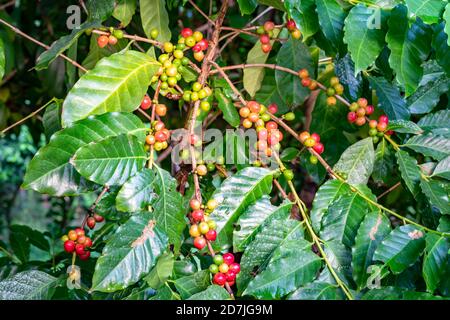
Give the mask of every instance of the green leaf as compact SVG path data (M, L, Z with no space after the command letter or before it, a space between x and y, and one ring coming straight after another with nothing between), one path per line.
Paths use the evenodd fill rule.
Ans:
M111 187L108 192L104 195L98 203L96 207L96 212L101 215L106 219L111 220L119 220L128 214L118 211L116 205L116 198L119 191L121 187Z
M15 275L0 282L0 300L47 300L51 299L58 281L58 279L44 272L36 270L28 270L15 274Z
M369 212L365 217L358 230L354 245L352 248L352 265L353 273L352 271L353 278L359 289L365 288L369 276L367 268L373 263L372 257L376 249L381 242L390 232L390 221L386 216L377 212Z
M251 295L259 299L279 299L293 291L300 286L311 282L316 276L322 265L321 259L311 251L311 244L305 241L304 242L292 241L284 247L282 245L275 253L273 258L267 268L261 273L256 276L248 285L242 295ZM306 247L300 244L305 242Z
M101 255L96 264L92 282L92 291L112 292L123 289L135 283L148 273L155 264L157 259L164 251L168 244L167 237L155 222L153 214L146 212L133 215L125 224L121 225L108 241Z
M374 16L374 10L361 4L358 4L351 9L345 21L344 34L344 42L348 45L348 49L355 64L355 74L373 65L376 59L380 54L385 45L385 39L386 30L380 27L378 28L374 28L368 24ZM384 24L386 15L381 12L379 13L382 19L379 23Z
M378 184L385 184L389 185L395 183L396 179L395 174L395 160L394 153L391 146L387 142L384 138L380 143L379 143L375 152L375 156L374 169L372 175L373 180Z
M113 17L120 21L122 26L125 27L130 23L135 12L136 8L136 0L118 0L113 13Z
M210 278L212 274L207 270L201 270L195 274L177 279L173 282L182 299L186 299L195 294L205 290L210 286L211 282Z
M216 285L211 285L205 290L201 292L195 294L188 298L187 300L213 300L217 301L226 300L230 300L230 295L226 289L220 286Z
M440 19L441 12L442 12L447 2L440 0L406 0L406 4L410 13L422 19L425 23L429 24L438 23Z
M400 273L413 264L414 264L421 254L425 246L425 241L423 233L415 227L411 225L405 225L396 228L385 238L375 251L373 259L384 262L391 270L395 275Z
M444 19L446 23L443 25L445 25L444 30L448 37L447 42L450 47L450 26L448 22L450 21L450 3L446 5L445 10L443 14L443 19Z
M361 297L361 300L397 300L401 299L402 292L404 289L397 287L382 287L384 288L374 289L370 290Z
M65 129L54 134L49 144L41 148L29 164L24 179L22 187L28 189L32 189L39 192L57 196L67 195L75 195L90 189L88 183L79 174L69 162L70 159L78 149L92 142L126 133L135 134L142 142L145 138L145 127L138 117L132 114L120 113L109 113L80 121Z
M88 0L87 3L87 7L89 15L89 18L93 20L96 19L103 21L107 19L113 14L115 2L114 0Z
M401 95L399 89L395 86L389 83L385 78L379 77L369 77L369 81L372 89L376 91L377 96L379 100L378 107L382 109L386 113L390 119L395 120L409 120L410 114L405 101Z
M448 253L450 249L450 245L448 240L435 234L428 233L426 236L426 245L422 272L428 291L432 293L435 291L447 268Z
M347 53L343 58L336 59L335 67L335 71L340 80L340 83L344 86L345 90L345 96L349 98L349 100L357 100L362 94L362 78L360 74L356 75L354 62L352 60L350 54Z
M236 224L233 234L233 245L235 252L244 251L247 245L254 239L256 235L261 229L265 225L275 218L287 218L289 215L292 207L292 203L288 201L284 202L278 207L271 205L269 196L265 196L247 208L242 214Z
M169 286L165 286L158 290L156 295L152 296L149 300L180 300L180 296L176 293L171 290Z
M30 252L30 244L27 240L27 239L26 235L21 232L11 232L9 238L9 242L15 256L20 260L22 264L26 264L29 260Z
M436 207L443 214L450 214L450 206L449 193L450 189L449 184L445 184L442 182L435 180L431 180L427 181L422 179L420 186L423 192L429 200L432 206Z
M191 67L187 66L181 66L177 68L179 72L182 76L185 81L189 83L194 81L197 80L198 76L198 75Z
M330 241L324 242L323 247L325 254L331 265L340 279L349 285L348 279L351 279L351 250L339 241ZM334 278L327 267L323 271L318 279L319 281L323 281L331 283L335 283L336 282Z
M448 132L450 129L449 130L450 122L450 110L446 109L448 110L443 110L424 116L418 123L419 126L426 131L435 131Z
M73 30L70 35L63 36L53 43L48 50L43 52L38 58L36 64L35 69L39 71L45 69L62 53L74 44L83 33L88 29L100 27L101 25L99 21L90 21L83 23L80 27Z
M254 97L257 91L261 88L261 84L264 78L265 72L265 67L258 67L256 68L245 68L243 72L243 83L244 89L248 92L251 97ZM261 43L258 41L249 51L247 57L246 64L258 64L265 63L268 58L270 53L264 53L261 48ZM275 39L278 35L279 31L275 29L274 36ZM271 47L274 43L274 39L270 41Z
M428 30L424 24L418 20L409 27L408 12L406 6L400 5L393 9L388 23L389 29L386 36L386 40L391 53L389 60L390 65L396 73L396 79L399 84L405 87L406 96L410 96L417 88L423 74L422 62L426 59L430 50L430 43L428 35Z
M160 64L146 54L139 52L131 50L114 54L99 61L94 69L84 75L74 86L67 95L63 105L62 121L64 127L74 122L85 118L91 115L102 114L108 112L118 111L131 112L138 108L144 95L148 89L152 76L156 73L159 68Z
M442 22L434 27L434 35L432 43L433 48L436 52L436 60L439 64L445 71L448 77L450 74L450 65L448 62L450 58L450 48L449 50L450 42L450 32L449 28L450 20L450 5L447 5L446 14L445 18L446 22Z
M260 90L256 93L255 100L264 105L267 106L273 103L277 104L279 109L278 108L278 113L284 113L289 110L283 101L283 100L278 91L275 78L275 72L272 70L267 70L263 81Z
M238 127L240 123L240 117L238 112L232 100L225 96L225 95L220 89L216 89L215 92L215 96L218 102L218 108L222 111L223 115L223 117L230 125L234 127Z
M282 11L286 10L285 9L283 5L283 0L258 0L259 3L264 5L273 7L278 10Z
M277 63L279 66L295 70L307 69L313 78L315 74L315 70L311 54L308 47L300 41L291 38L287 41L286 41L280 49L277 55ZM276 82L279 94L285 103L290 107L302 104L310 94L312 92L307 88L303 87L297 75L290 74L276 69L275 74Z
M304 0L300 2L295 0L288 0L284 2L284 4L288 11L290 16L295 21L297 26L300 30L304 38L307 39L318 31L320 27L316 11L315 0Z
M450 139L441 136L437 136L432 134L426 134L414 136L407 141L403 146L413 150L426 156L429 156L437 160L442 160L450 154Z
M145 211L147 206L148 206L154 201L157 196L154 192L156 182L155 179L155 173L149 169L145 168L130 178L122 187L117 195L116 204L117 209L124 212L132 212Z
M337 240L350 248L354 244L354 240L359 226L368 210L367 202L356 193L349 195L344 195L332 202L322 220L322 225L320 233L321 238L326 241Z
M172 274L174 263L174 255L171 253L165 253L157 259L156 265L144 279L148 285L150 287L154 289L158 289L162 287Z
M0 38L0 80L2 79L5 73L6 58L5 57L5 49L4 44L2 38Z
M121 134L117 136L107 138L98 142L93 142L80 148L70 160L78 172L87 179L96 183L107 186L123 184L132 176L144 167L147 157L142 142L132 135Z
M446 179L449 180L450 180L450 156L449 156L445 158L438 163L433 172L433 176L441 177Z
M217 225L217 244L223 247L227 247L231 245L233 229L233 225L238 219L247 206L253 203L264 195L270 193L272 186L273 172L267 169L254 167L249 167L240 171L226 179L219 188L217 188L212 197L219 203L218 207L210 214L210 218L216 221Z
M236 281L239 293L243 292L253 277L252 275L254 271L261 272L268 264L273 254L277 248L283 246L283 244L292 240L298 240L303 239L303 231L301 223L298 221L290 219L273 219L266 225L262 229L256 236L254 240L249 244L243 254L240 262L241 266L241 272L239 273Z
M244 15L252 14L258 5L256 0L237 0L241 14Z
M325 36L332 44L336 49L341 47L342 43L343 35L344 22L346 17L346 13L336 0L316 0L316 9L318 16L320 25L323 32Z
M290 294L288 295L287 299L290 300L343 300L344 296L342 292L337 285L319 281L315 281L304 286L299 288Z
M419 184L421 176L420 168L418 166L417 160L409 155L406 151L398 150L396 153L397 161L401 175L407 187L415 198L420 192Z
M53 134L62 129L61 120L62 100L56 99L50 104L46 108L43 117L43 121L44 131L48 140Z
M422 128L413 122L408 120L390 120L389 123L387 130L392 130L396 132L402 133L417 134L422 134L423 132Z
M315 196L310 214L313 227L317 233L321 227L321 222L324 215L333 201L341 196L350 194L351 190L349 185L336 179L326 181L318 190Z
M161 42L165 42L170 41L171 37L171 31L169 27L169 17L165 7L165 0L155 0L151 1L145 0L139 0L140 6L140 11L143 29L148 38L151 38L151 33L152 29L157 29L159 33L156 40Z
M426 83L418 88L407 100L409 110L413 114L424 114L429 112L433 110L439 102L441 96L449 90L450 84L450 80L444 73L441 76Z
M372 139L370 137L357 142L352 145L342 154L340 159L334 167L334 171L347 174L347 182L351 184L367 184L369 178L372 173L375 159L375 156Z
M44 235L44 234L38 231L33 229L26 225L11 225L10 228L11 233L20 233L24 235L26 237L25 240L29 244L31 244L42 250L46 251L50 251L50 246L48 241Z

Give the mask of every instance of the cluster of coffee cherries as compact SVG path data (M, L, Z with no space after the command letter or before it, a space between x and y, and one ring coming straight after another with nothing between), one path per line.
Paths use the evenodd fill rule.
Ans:
M301 33L299 29L298 29L294 20L293 19L289 19L286 23L286 27L290 33L293 38L296 39L300 39L301 37Z
M263 26L259 26L256 31L256 32L259 36L259 40L261 44L261 49L264 53L268 53L271 51L272 47L270 43L270 42L274 35L275 24L271 21L266 21Z
M166 115L167 113L167 106L164 104L160 104L155 101L156 105L155 106L155 112L158 116L162 117ZM146 94L143 99L141 103L140 107L142 110L146 110L150 109L151 106L152 108L153 103L150 97Z
M211 109L211 105L208 99L212 94L213 92L211 88L209 86L205 85L204 86L199 82L194 82L193 84L192 82L191 90L185 90L183 96L183 100L187 102L195 102L201 99L199 112L201 110L205 112L209 112Z
M378 118L378 122L377 120L369 120L369 136L371 136L374 143L378 143L380 139L381 136L382 138L385 134L388 135L392 135L394 131L390 130L387 130L389 120L387 115L382 115Z
M237 274L240 272L240 264L235 262L234 254L230 253L226 253L222 255L218 254L213 257L213 261L214 263L210 265L209 269L213 275L213 283L220 286L224 286L227 283L230 287L234 285Z
M182 51L185 47L192 48L194 59L200 63L203 59L205 54L204 53L208 48L209 44L207 40L204 38L202 33L198 31L194 31L189 28L183 28L180 34L178 41L177 48L181 48Z
M149 129L149 133L146 137L146 145L148 146L152 146L152 144L155 151L160 151L166 149L168 146L168 141L170 138L170 132L166 127L165 129L165 124L161 121L160 120L156 120L151 123L151 128Z
M307 132L308 131L304 131L300 133L299 138L300 142L307 148L311 148L315 151L320 155L324 152L324 146L320 141L320 135L316 133L309 134L311 133ZM317 164L318 160L316 156L312 155L311 154L310 161L313 164Z
M336 99L335 95L342 95L344 92L344 87L340 82L339 78L337 77L332 77L330 80L330 85L331 86L326 89L327 99L327 105L330 106L335 106L337 103L337 99Z
M87 225L89 229L94 229L97 223L100 223L104 221L104 217L96 213L94 213L88 217L86 221L86 225Z
M116 29L111 29L109 35L100 35L97 39L97 43L100 48L104 48L105 47L109 44L110 45L116 45L118 41L118 39L122 39L124 34L122 30Z
M316 90L318 86L318 82L310 77L309 71L306 69L301 69L298 73L299 78L301 79L301 83L303 87L306 87L310 89L311 90Z
M63 236L61 241L64 241L64 250L68 253L76 253L78 257L82 260L87 260L90 256L90 251L87 250L92 246L92 241L89 237L85 235L85 231L81 228L77 228L69 231L68 234Z
M216 200L212 199L207 202L206 205L202 205L200 201L194 198L190 202L190 207L192 210L190 214L190 218L192 222L192 224L189 230L189 234L194 238L194 245L198 250L202 250L206 245L208 241L215 241L217 236L216 227L215 221L209 218L209 213L213 211L217 206L218 204Z
M183 67L189 63L189 59L185 59L183 51L178 49L174 51L171 43L165 43L165 51L166 53L162 54L158 57L158 61L162 64L162 68L157 75L152 78L152 83L156 83L159 79L161 81L160 88L161 92L164 93L170 88L175 87L182 78L180 71ZM170 44L170 46L166 45Z
M367 99L363 98L359 98L357 102L353 102L349 107L350 112L347 115L347 119L350 123L354 123L358 126L362 126L367 123L365 122L367 121L366 116L371 115L374 111L374 107L371 105L369 105Z
M242 122L242 126L247 129L251 128L253 125L257 128L264 128L266 122L270 121L270 115L265 111L267 110L265 106L255 101L248 101L245 107L240 108L239 113L242 118L243 118Z

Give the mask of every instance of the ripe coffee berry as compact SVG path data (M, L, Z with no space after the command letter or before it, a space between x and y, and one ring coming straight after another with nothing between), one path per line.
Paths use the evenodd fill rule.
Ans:
M366 108L366 113L367 115L371 115L374 111L374 107L372 105L368 105Z
M90 256L90 252L89 251L85 251L84 253L79 255L80 260L88 260Z
M118 41L118 39L114 36L111 35L110 37L109 35L108 42L110 45L116 45Z
M247 103L247 107L251 110L250 111L254 113L259 113L261 111L261 107L260 104L255 101L250 101Z
M189 37L193 35L193 33L192 29L188 28L184 28L181 30L181 34L183 38L185 38Z
M262 43L261 48L264 53L269 53L271 51L272 47L270 44L263 44Z
M196 210L200 209L201 205L200 201L195 198L190 200L190 206L192 210Z
M347 115L347 120L351 123L355 122L357 118L357 116L355 112L349 112Z
M207 167L204 165L198 165L196 169L196 173L200 176L205 176L207 173Z
M229 268L229 265L225 263L221 263L223 264L219 265L219 272L226 274L224 273L228 272Z
M197 249L202 250L206 245L206 240L202 237L196 237L194 240L194 245Z
M320 135L316 133L314 133L309 136L317 142L320 142Z
M195 238L200 236L201 235L198 225L192 225L190 228L189 232L190 236Z
M102 35L98 37L97 42L97 43L100 48L104 48L109 42L109 37L105 35Z
M77 232L76 234L75 230L70 230L68 233L68 238L73 241L75 241L78 237Z
M225 274L227 282L231 282L235 281L236 277L236 275L233 271L229 270L229 271L225 273L227 274Z
M320 143L316 143L313 147L313 148L318 154L322 154L324 151L324 146L323 144L319 142Z
M380 132L384 132L385 131L387 127L387 123L383 122L379 122L377 126L377 130Z
M296 28L296 24L294 20L293 19L289 19L286 23L286 28L290 31L294 31Z
M64 249L67 253L71 253L75 251L75 242L71 240L68 240L64 242Z
M277 104L273 103L269 105L267 109L269 113L270 112L272 114L276 114L278 112L278 108Z
M278 124L277 123L273 121L270 121L266 123L266 129L270 131L269 132L272 130L276 130L278 128Z
M309 148L309 147L313 147L316 143L316 141L315 140L311 138L307 138L304 142L304 145Z
M274 28L275 27L274 22L271 21L267 21L265 22L263 27L266 32L272 31Z
M225 253L223 256L223 260L227 265L231 265L234 261L234 255L231 253Z
M366 118L364 117L357 117L356 121L355 119L355 124L358 126L363 126L366 122Z
M200 46L202 50L202 51L206 51L208 48L209 44L207 40L205 39L203 39L198 42L198 43Z
M95 225L96 225L96 221L94 217L91 216L90 218L89 216L86 222L87 225L89 229L94 229Z
M145 95L141 103L141 109L143 110L147 110L151 107L152 103L152 102L149 96L147 95Z
M337 103L337 99L333 96L329 97L327 99L327 105L330 106L335 106Z
M305 131L301 133L300 132L299 139L301 143L304 143L309 137L310 139L310 135L309 132Z
M221 286L225 285L226 281L226 276L224 274L219 272L214 275L213 280L214 284L216 284Z
M204 216L204 211L202 210L194 210L192 213L192 217L194 221L199 222L203 220Z
M309 77L309 73L307 69L303 69L299 71L299 76L301 79L305 79Z
M378 120L380 122L386 123L387 125L388 121L389 121L387 116L385 115L381 115Z
M84 245L80 244L76 244L75 247L75 252L79 255L81 255L85 253L85 249Z
M270 42L270 37L266 34L264 34L260 36L260 42L263 44L269 44Z
M217 237L217 233L216 230L210 230L205 234L205 238L210 241L215 241ZM209 224L208 227L209 229Z
M236 274L238 274L240 271L240 264L236 263L232 263L230 266L229 270L235 273Z
M305 87L309 87L311 85L312 81L310 78L304 78L306 79L302 79L301 82L302 86Z

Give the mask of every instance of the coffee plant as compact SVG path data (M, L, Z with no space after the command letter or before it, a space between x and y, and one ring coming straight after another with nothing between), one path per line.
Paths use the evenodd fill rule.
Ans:
M9 226L9 237L0 242L0 299L242 299L445 299L450 297L450 114L449 105L450 67L450 4L443 0L240 0L234 1L138 0L88 0L78 8L83 22L48 46L14 25L17 5L5 4L1 13L0 76L10 73L16 41L29 41L26 47L41 46L30 74L42 74L59 64L65 66L65 88L56 95L43 90L39 93L52 99L17 123L6 116L0 123L4 140L24 121L39 114L46 140L27 165L21 188L64 200L91 195L90 205L81 209L82 217L43 232L21 225Z

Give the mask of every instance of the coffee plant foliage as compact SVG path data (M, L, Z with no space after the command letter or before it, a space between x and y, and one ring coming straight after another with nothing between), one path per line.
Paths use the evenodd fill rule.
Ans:
M443 0L372 0L350 1L331 0L143 1L86 1L85 8L78 7L81 25L69 31L57 14L66 8L61 4L49 3L48 14L57 22L29 26L18 18L20 11L41 17L27 0L0 11L0 76L4 78L0 89L1 181L64 203L60 212L47 215L48 230L10 223L0 236L0 299L131 299L135 300L226 299L332 299L446 299L450 297L450 112L449 108L450 64L450 4ZM6 128L41 106L46 110L32 116L28 126ZM50 45L41 49L11 25ZM76 215L69 207L76 198L83 199ZM18 192L17 188L7 187L4 192Z

